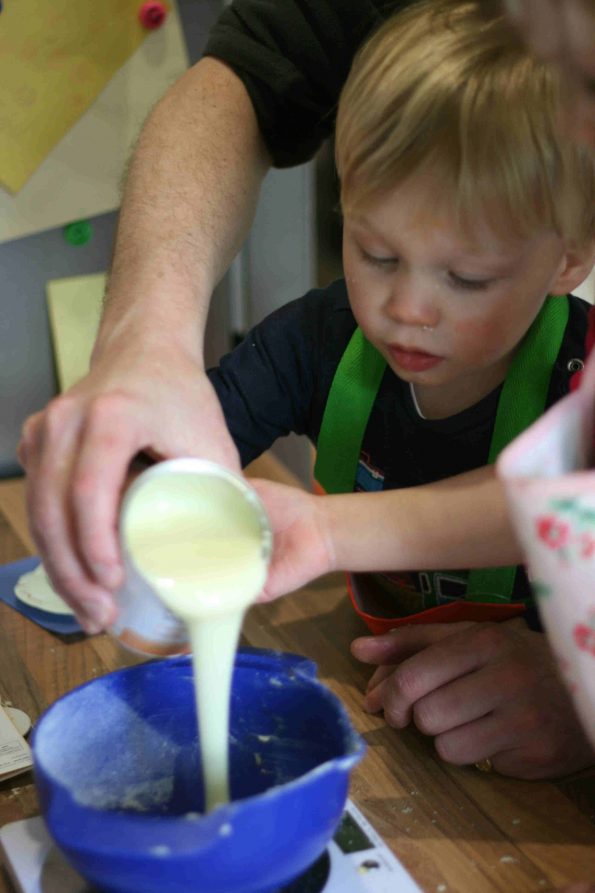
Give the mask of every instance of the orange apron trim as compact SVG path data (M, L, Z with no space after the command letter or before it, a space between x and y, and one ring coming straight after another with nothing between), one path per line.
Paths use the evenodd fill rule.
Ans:
M360 607L353 589L351 577L348 573L346 576L348 592L353 606L356 612L364 621L372 633L376 635L382 634L399 627L412 624L451 623L462 621L487 622L499 622L508 620L521 615L525 612L525 606L522 602L505 604L472 602L461 599L430 608L408 616L393 618L377 617L367 613Z
M368 613L359 605L353 589L351 574L345 573L347 589L354 610L363 620L373 634L378 635L399 627L412 624L451 623L462 621L485 622L500 622L524 615L527 606L521 602L496 603L467 601L462 599L429 608L411 615L392 618L378 617ZM317 495L327 495L325 490L317 480L312 478L312 490Z

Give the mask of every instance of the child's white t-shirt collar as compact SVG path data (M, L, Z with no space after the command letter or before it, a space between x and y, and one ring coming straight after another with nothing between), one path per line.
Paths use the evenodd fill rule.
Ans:
M426 418L422 412L419 405L416 397L414 388L413 383L410 382L409 384L412 401L415 409L417 413L420 418L425 420Z

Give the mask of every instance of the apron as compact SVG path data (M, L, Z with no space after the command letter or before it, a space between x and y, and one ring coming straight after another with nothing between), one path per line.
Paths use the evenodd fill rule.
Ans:
M318 438L314 477L319 490L331 494L352 492L365 431L387 364L382 356L364 336L360 329L356 328L338 365L329 393ZM504 447L541 416L545 409L552 370L560 351L569 315L568 296L548 296L513 359L500 394L487 463L492 465ZM370 612L355 577L347 575L348 590L354 607L374 634L383 633L404 624L440 622L506 620L525 612L525 601L512 601L517 566L470 570L465 598L429 608L409 616L379 617Z

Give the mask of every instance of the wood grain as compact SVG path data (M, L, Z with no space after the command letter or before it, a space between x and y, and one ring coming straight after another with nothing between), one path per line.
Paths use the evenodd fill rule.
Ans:
M385 726L381 717L365 715L361 705L370 669L353 660L348 649L351 639L365 631L346 599L342 578L336 574L273 604L255 607L249 612L242 637L245 644L297 652L316 661L321 679L341 698L369 750L352 778L351 795L426 893L442 890L455 893L537 893L575 881L595 878L595 771L555 783L523 782L446 765L437 758L431 741L410 728L398 733ZM35 717L58 696L85 680L137 661L108 636L61 638L46 632L0 602L0 694ZM26 525L22 481L0 483L0 560L6 562L20 558L34 550ZM38 811L30 773L0 784L0 824L33 815ZM297 483L272 457L265 457L249 469L253 475ZM0 893L13 893L8 879L0 871Z

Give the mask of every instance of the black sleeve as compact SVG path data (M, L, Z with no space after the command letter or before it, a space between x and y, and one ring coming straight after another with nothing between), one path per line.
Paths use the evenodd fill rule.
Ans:
M255 109L263 137L276 166L283 167L298 164L311 158L324 139L332 132L338 96L349 71L354 54L368 34L395 10L410 4L414 0L235 0L221 15L211 32L204 54L217 57L230 66L243 81Z
M337 365L355 325L347 300L344 284L340 281L323 290L315 290L275 311L249 333L240 345L222 359L218 367L209 370L208 374L221 404L229 430L245 465L269 448L275 440L292 432L306 435L315 443L331 382Z

